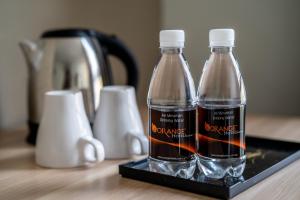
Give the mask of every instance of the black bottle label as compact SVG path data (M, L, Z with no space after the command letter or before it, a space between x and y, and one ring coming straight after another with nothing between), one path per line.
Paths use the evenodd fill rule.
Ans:
M245 153L245 132L244 134L245 126L244 128L245 120L245 106L239 107L222 109L198 107L198 129L197 138L198 144L197 148L199 154L206 157L215 158L237 158L243 156Z
M157 159L169 161L185 161L190 160L196 151L196 109L184 111L161 111L153 109L149 109L149 139L150 143L149 148L149 156Z

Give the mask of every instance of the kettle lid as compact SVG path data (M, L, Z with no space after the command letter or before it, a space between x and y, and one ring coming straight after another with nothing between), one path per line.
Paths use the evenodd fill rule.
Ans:
M72 28L70 29L60 29L50 30L43 33L42 32L41 38L55 38L72 37L91 37L95 36L95 32L97 32L97 31L90 29L76 28Z

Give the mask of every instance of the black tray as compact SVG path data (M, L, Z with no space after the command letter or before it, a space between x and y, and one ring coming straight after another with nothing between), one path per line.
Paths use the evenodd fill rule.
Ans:
M247 150L247 156L246 167L242 177L238 179L227 179L215 180L206 178L201 172L197 171L192 179L185 179L153 172L149 171L147 159L142 159L144 160L130 162L119 166L119 173L124 177L170 187L199 194L202 194L219 198L228 199L233 197L288 165L299 158L300 158L300 143L289 142L276 140L267 139L247 136L246 138Z

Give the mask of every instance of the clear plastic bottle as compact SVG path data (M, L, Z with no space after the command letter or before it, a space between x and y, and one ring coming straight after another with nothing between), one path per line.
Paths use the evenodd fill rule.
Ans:
M236 177L241 176L244 170L246 158L245 153L245 123L246 93L242 77L237 62L232 53L232 48L234 45L234 29L212 29L209 34L211 53L209 60L205 63L198 90L198 128L197 137L199 162L199 166L206 176L211 178Z
M184 31L180 30L165 30L160 32L160 46L162 55L158 64L155 68L152 77L148 93L148 97L147 101L149 113L149 166L152 171L185 178L192 178L196 165L196 158L195 154L196 150L196 120L197 98L194 83L187 63L182 53L184 45Z

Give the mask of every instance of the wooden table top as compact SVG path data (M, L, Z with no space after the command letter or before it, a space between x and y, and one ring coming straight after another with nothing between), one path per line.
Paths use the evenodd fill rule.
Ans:
M120 199L125 200L140 199L144 200L165 199L177 200L194 199L214 199L209 197L195 194L142 182L124 178L118 175L118 164L126 162L126 160L107 160L92 167L86 168L60 169L48 169L37 166L34 161L34 148L24 142L26 131L22 129L13 131L4 131L0 132L0 199L6 200L29 199L86 199L90 200L97 199ZM234 199L265 199L300 199L300 159L235 197ZM247 118L246 129L248 134L259 136L300 142L300 118L282 117L251 116Z

